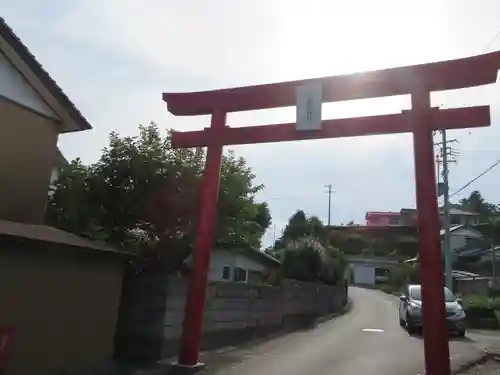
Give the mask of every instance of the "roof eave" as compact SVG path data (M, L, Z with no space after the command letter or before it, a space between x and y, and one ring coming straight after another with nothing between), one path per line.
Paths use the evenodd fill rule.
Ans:
M51 78L49 74L36 59L35 57L22 42L12 29L7 24L4 19L0 16L0 36L26 66L41 82L50 94L64 109L67 113L66 121L62 121L61 133L66 133L93 129L91 124L76 107L55 81Z

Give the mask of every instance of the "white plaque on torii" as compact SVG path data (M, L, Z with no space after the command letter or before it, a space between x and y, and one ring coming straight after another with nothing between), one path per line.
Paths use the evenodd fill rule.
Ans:
M297 87L296 94L296 129L300 131L304 131L317 130L321 129L322 121L322 85L318 83L311 84L307 84Z

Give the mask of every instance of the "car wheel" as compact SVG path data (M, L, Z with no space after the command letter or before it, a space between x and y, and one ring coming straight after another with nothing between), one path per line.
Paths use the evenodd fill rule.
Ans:
M417 334L419 331L419 329L411 324L411 320L408 315L407 317L406 324L406 328L409 335Z
M401 327L404 327L405 326L405 322L401 317L400 315L399 317L399 323Z
M464 338L466 335L466 331L464 330L460 330L457 332L457 336L461 338Z

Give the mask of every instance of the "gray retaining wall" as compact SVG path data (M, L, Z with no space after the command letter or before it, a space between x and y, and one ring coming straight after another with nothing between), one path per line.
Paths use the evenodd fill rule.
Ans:
M316 317L341 311L347 301L347 291L344 284L334 287L291 280L284 280L280 286L254 286L238 283L212 283L208 285L205 310L202 348L206 349L226 345L288 328L294 329L312 323ZM163 357L177 354L182 325L188 280L181 277L169 276L159 272L154 274L129 275L125 280L115 345L115 354L119 359L154 361Z

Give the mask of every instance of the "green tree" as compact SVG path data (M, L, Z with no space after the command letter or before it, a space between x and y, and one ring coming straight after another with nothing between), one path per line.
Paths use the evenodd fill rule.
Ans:
M410 283L420 283L420 267L418 263L412 264L401 263L394 266L389 269L388 280L389 285L397 291L401 291L404 286Z
M242 157L237 157L230 151L223 159L221 174L217 223L215 239L215 246L222 248L260 248L262 237L271 222L270 212L267 203L259 203L255 202L255 194L263 188L263 185L254 185L253 181L256 177L252 172L251 168L246 165L246 161Z
M303 210L297 210L289 219L289 221L284 230L282 237L277 240L275 244L275 248L280 248L284 247L289 243L305 237L313 237L323 241L327 233L327 229L318 217L316 216L307 217Z
M103 240L117 247L145 251L153 250L152 254L168 257L176 267L182 262L192 249L193 245L198 194L205 156L202 149L171 149L170 133L162 137L157 126L153 123L140 127L138 137L121 137L116 133L111 133L108 146L104 150L98 162L87 167L77 160L63 168L50 196L47 214L47 224L90 238ZM243 158L236 157L233 153L223 156L215 244L219 246L235 248L260 247L260 239L272 220L266 203L255 202L255 195L263 186L252 183L255 177Z
M297 210L289 219L289 221L283 232L283 238L290 241L293 241L298 239L309 234L310 233L310 229L308 225L308 220L303 210Z
M464 198L459 201L458 205L453 205L456 207L467 211L479 213L481 222L486 222L494 219L500 217L500 210L498 205L486 202L484 198L479 191L475 190L470 194L468 198Z
M322 268L322 260L318 244L314 241L310 239L302 239L288 244L283 255L282 267L283 269L283 277L308 282L314 282L319 279L319 275Z
M292 242L291 242L283 249L278 250L282 263L282 273L283 277L308 282L318 282L330 285L334 285L343 279L344 271L347 264L344 254L334 248L323 246L317 239L310 237L304 237Z

